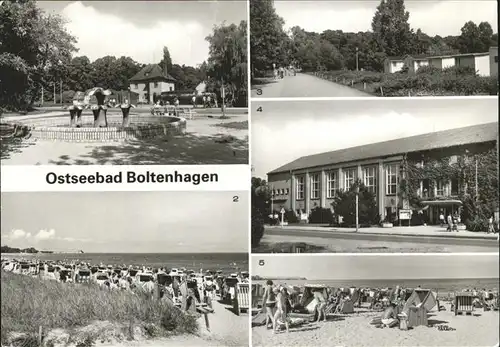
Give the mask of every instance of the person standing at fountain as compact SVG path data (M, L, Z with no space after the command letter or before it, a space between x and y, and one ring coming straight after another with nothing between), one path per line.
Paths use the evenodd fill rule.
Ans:
M124 127L128 127L130 122L129 116L130 110L131 108L135 108L135 105L130 104L129 100L127 99L125 99L123 103L117 106L121 107L120 108L122 112L123 118L122 126Z

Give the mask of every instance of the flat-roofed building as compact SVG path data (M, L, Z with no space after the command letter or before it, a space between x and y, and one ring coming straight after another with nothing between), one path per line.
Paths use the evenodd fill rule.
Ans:
M316 207L329 208L338 190L348 190L359 178L376 196L378 210L382 219L402 209L412 208L408 199L400 197L400 181L408 171L402 166L409 161L417 166L425 166L427 161L444 160L452 164L460 158L471 158L476 154L498 150L498 122L494 122L414 136L338 150L301 157L268 173L268 183L273 191L274 207L295 211L298 216L308 215ZM459 192L464 189L460 176L443 179L438 178L431 181L425 178L420 180L417 192L423 203L428 206L426 212L431 222L436 222L440 211L449 211L461 204ZM498 191L498 187L491 187Z

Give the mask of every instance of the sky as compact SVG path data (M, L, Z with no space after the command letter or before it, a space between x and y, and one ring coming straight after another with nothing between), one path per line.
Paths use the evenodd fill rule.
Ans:
M285 21L285 29L298 25L307 31L322 32L328 29L333 30L341 30L348 32L371 31L371 22L380 0L362 1L351 0L345 1L335 0L297 1L299 0L285 1L277 0L275 4L276 11ZM496 33L497 23L497 2L493 0L457 0L433 1L425 0L411 1L405 0L406 9L410 14L409 21L410 25L415 31L419 28L425 33L431 36L438 35L444 36L460 34L460 30L465 23L471 20L477 24L483 21L489 22Z
M107 55L118 56L129 56L140 63L159 63L162 58L163 46L167 46L174 64L193 66L200 64L208 58L209 46L205 37L211 34L214 25L238 23L242 20L247 20L247 6L245 1L225 1L83 1L38 1L38 6L50 13L56 13L62 15L68 22L66 27L78 40L77 47L79 51L76 56L85 55L92 61Z
M262 106L262 112L252 112L252 135L252 176L266 178L266 173L303 156L389 140L432 132L498 121L498 99L494 97L479 98L469 97L460 99L454 98L380 98L366 99L361 102L356 100L310 101L252 101L253 109Z
M407 255L398 254L396 255L355 255L301 256L293 255L252 257L252 275L268 278L304 277L310 280L345 280L368 279L426 279L438 278L442 279L451 278L498 278L499 270L499 260L498 255L479 255L475 254L467 255ZM264 266L259 265L260 260L264 260Z
M39 250L68 251L82 250L86 253L191 253L214 252L248 252L248 224L249 199L247 192L57 192L38 192L34 193L2 193L1 244L19 248L34 247ZM233 202L233 196L239 196L238 202Z

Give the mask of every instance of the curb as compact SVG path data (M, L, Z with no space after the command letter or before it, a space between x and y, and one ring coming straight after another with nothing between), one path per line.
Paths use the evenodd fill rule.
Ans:
M359 231L358 232L352 231L331 230L313 229L296 229L294 230L306 231L311 230L309 231L324 232L325 234L330 233L357 234L368 235L396 236L407 237L418 237L441 238L468 239L490 240L497 241L496 236L491 237L486 235L474 236L467 235L467 236L442 235L440 234L433 235L411 234L387 233L388 232L382 233L374 233ZM270 227L265 227L265 229L282 229L284 230L289 229L293 230L292 228Z

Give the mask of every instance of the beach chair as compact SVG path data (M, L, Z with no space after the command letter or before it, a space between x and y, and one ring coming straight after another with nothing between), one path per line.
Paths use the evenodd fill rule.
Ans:
M247 283L237 283L236 286L236 295L233 308L237 315L239 315L244 311L248 312L248 311L250 307L250 302L249 284Z
M474 311L474 307L473 303L474 297L471 293L461 293L457 294L456 292L454 299L454 310L455 316L461 314L470 314Z

